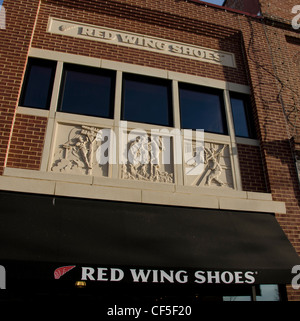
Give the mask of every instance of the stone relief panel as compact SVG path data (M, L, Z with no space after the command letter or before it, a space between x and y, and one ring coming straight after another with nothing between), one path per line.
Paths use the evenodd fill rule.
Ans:
M230 155L230 150L229 145L225 144L208 142L204 142L203 146L197 148L194 142L189 144L185 143L185 149L191 149L191 153L192 157L190 159L186 159L184 167L185 169L185 185L195 186L212 187L220 187L234 188ZM203 164L203 169L201 173L197 173L197 175L193 175L193 169L200 160Z
M101 165L97 159L97 154L101 145L105 143L102 136L102 128L83 125L58 124L57 128L53 159L50 170L54 172L74 174L85 175L104 176L108 176L108 163Z
M126 133L119 133L118 140L112 129L83 125L77 125L58 123L55 138L51 163L49 168L51 172L71 174L100 176L109 177L109 166L116 164L118 155L118 177L122 179L174 184L175 180L175 166L183 167L184 185L189 186L200 186L210 188L234 188L230 152L230 147L227 143L203 142L197 145L194 140L185 141L182 147L179 140L172 136L165 137L160 134L153 135L142 130L130 131L126 129Z
M120 166L121 170L121 178L134 180L155 182L168 183L174 183L174 174L173 149L172 138L165 139L161 136L153 135L149 135L145 134L135 134L133 138L129 138L124 145L126 147L122 152L123 161Z

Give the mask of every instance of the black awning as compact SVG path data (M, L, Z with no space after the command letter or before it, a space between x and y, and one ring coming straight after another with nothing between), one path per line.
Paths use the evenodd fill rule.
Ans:
M13 261L34 263L51 262L51 279L55 269L63 264L71 266L116 267L126 270L135 269L135 276L141 269L145 270L184 271L193 275L193 283L197 274L199 283L208 281L226 283L234 276L234 282L287 284L292 282L291 268L300 263L299 257L272 214L201 209L95 200L69 198L2 192L0 196L1 203L0 224L0 264ZM181 273L177 278L185 276Z

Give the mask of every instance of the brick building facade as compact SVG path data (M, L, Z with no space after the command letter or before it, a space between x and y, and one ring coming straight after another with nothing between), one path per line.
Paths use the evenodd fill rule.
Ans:
M264 153L273 157L264 157L270 161L270 166L267 165L268 171L269 188L272 193L273 199L285 201L287 208L287 215L278 215L277 217L295 247L299 244L298 222L299 216L299 184L295 163L298 151L295 145L295 138L297 142L299 123L297 118L299 101L298 74L298 63L297 58L299 54L298 45L298 32L291 27L292 20L295 16L291 9L298 4L294 1L277 2L279 1L259 1L259 5L262 19L262 25L261 36L253 36L251 45L253 49L249 49L249 60L256 63L259 83L264 85L266 89L255 95L259 100L265 111L263 125L265 126L262 141L262 146L267 146ZM237 1L233 3L227 1L226 5L234 9L245 10L241 5L245 5L248 1ZM260 39L263 39L265 45L261 45ZM269 67L266 60L267 55L269 59ZM275 112L275 104L279 113ZM282 168L277 167L280 162ZM281 118L282 125L278 124ZM266 56L262 53L266 50ZM267 123L272 124L269 128Z
M124 0L98 1L46 0L18 1L4 0L6 15L6 28L0 30L1 39L0 126L1 130L0 149L0 187L1 191L46 196L103 200L227 211L273 214L296 251L300 253L299 227L300 219L299 198L299 183L296 164L299 132L298 121L299 35L291 26L293 1L285 1L284 5L261 0L249 7L246 1L226 1L227 8L210 5L200 1L156 1ZM82 141L81 154L86 146L86 157L91 154L92 139L83 130L111 128L117 133L120 129L119 120L128 120L129 129L137 127L149 131L152 125L125 118L123 109L125 81L128 74L135 74L171 82L173 104L178 110L173 112L173 126L169 123L166 127L183 129L179 108L184 90L195 91L193 86L210 87L213 93L221 91L227 130L205 134L206 157L223 146L221 157L222 175L210 184L208 171L194 181L184 173L188 164L161 167L156 177L141 178L141 172L134 175L130 168L112 163L100 169L93 170L92 157L88 160L81 155L67 164L67 158L79 145L80 141L73 142L82 134L91 140ZM74 65L113 71L115 87L114 116L107 120L78 112L64 112L62 102L62 77L66 77L66 66L72 69ZM44 108L21 105L28 81L29 59L34 63L41 59L55 63L55 73L49 106ZM244 96L249 97L249 114L253 122L251 135L238 135L233 112L233 97L242 102ZM300 292L287 285L287 300L300 300ZM170 53L162 52L165 42L174 50ZM5 260L15 259L11 253L0 255ZM101 27L109 36L95 36ZM112 43L112 34L117 34L116 38L121 44Z

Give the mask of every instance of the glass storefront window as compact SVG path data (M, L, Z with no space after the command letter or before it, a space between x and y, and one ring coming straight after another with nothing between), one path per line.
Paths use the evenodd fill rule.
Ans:
M259 285L260 289L259 293L256 294L256 300L259 301L280 301L280 297L278 285Z
M56 64L56 62L42 59L29 58L23 85L22 92L19 104L20 106L43 109L49 109L54 79Z
M255 287L255 291L253 291L253 296L245 295L247 296L238 296L240 295L234 296L223 296L223 301L280 301L280 296L279 289L278 285L259 285Z
M60 102L60 106L59 110L63 112L108 118L113 118L113 107L115 87L115 72L102 69L66 64L64 68L61 91Z
M124 74L123 80L122 119L135 122L147 123L171 127L173 126L171 90L171 82L168 80L131 74Z
M250 100L248 96L244 95L236 94L232 93L230 94L231 100L231 107L233 116L235 132L235 135L239 137L251 138L255 138L255 134L253 118L250 109Z
M181 128L186 129L202 129L206 132L221 134L227 134L227 130L223 97L223 92L220 90L188 84L181 83L179 86L180 110L181 124Z

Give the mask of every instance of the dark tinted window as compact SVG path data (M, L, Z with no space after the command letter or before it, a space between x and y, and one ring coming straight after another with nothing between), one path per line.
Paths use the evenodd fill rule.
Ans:
M255 134L251 112L250 107L250 101L248 96L240 95L231 93L230 98L231 96L231 105L232 111L235 130L235 135L241 137L251 138L255 138Z
M123 120L167 126L173 126L171 90L171 82L167 80L130 74L124 74L123 81L122 117Z
M185 129L205 129L203 131L221 134L227 134L227 128L225 118L223 95L222 91L194 85L186 84L180 84L179 87L180 105L181 127Z
M40 59L29 58L26 71L23 85L22 92L19 104L21 106L37 108L45 109L49 109L56 67L56 62Z
M108 118L113 118L113 106L115 87L115 72L101 69L81 66L78 66L66 64L64 68L60 99L60 106L59 110L63 112Z

